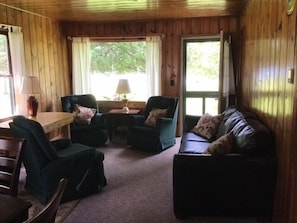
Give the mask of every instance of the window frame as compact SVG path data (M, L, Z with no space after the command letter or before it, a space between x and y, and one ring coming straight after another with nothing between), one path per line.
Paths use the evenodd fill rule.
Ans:
M220 86L218 90L219 91L187 91L186 88L186 59L185 59L187 54L186 47L187 43L197 42L201 42L216 41L221 42L220 36L219 35L215 35L213 36L206 36L192 37L188 37L182 38L182 63L183 89L183 101L185 102L187 98L192 98L201 99L202 101L202 113L203 115L206 111L206 99L213 99L217 100L219 99L220 91ZM183 113L185 117L186 115L186 103L184 103L183 109ZM220 83L220 70L218 74L219 80ZM220 105L218 101L218 103L218 113L219 111L219 107ZM220 51L222 50L221 48Z
M112 42L116 43L127 42L146 42L146 37L113 37L105 38L107 37L102 38L98 37L94 37L90 38L90 43L99 42L103 43L106 42ZM103 99L99 98L101 99L97 99L97 100L104 101L115 101L115 99L109 99L111 100L105 99L107 100ZM131 101L135 101L140 102L146 101L146 99L138 100L139 99L134 100L133 97ZM130 89L131 87L131 82L130 84ZM122 100L117 99L120 101Z
M15 95L14 80L14 76L12 71L12 67L11 52L9 38L8 31L9 33L8 29L6 29L0 28L0 35L4 35L6 36L7 44L7 49L8 63L8 67L9 75L1 75L0 73L0 78L8 78L9 80L9 84L10 98L11 114L8 116L12 116L15 112L16 110L15 99Z

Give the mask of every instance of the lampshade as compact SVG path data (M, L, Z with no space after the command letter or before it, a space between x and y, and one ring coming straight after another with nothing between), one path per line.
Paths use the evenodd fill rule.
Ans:
M126 79L120 79L118 83L117 90L116 88L116 93L121 94L126 94L131 92L128 80Z
M23 76L22 81L21 90L19 91L23 94L36 94L41 93L41 90L39 82L37 77L33 76ZM38 102L36 98L32 95L30 95L27 100L27 106L28 114L30 118L35 118L37 115L38 106Z
M23 94L36 94L41 93L41 90L38 78L35 76L23 76L22 81L21 90L19 91Z
M129 109L127 105L128 101L126 97L126 94L131 92L129 84L127 79L119 79L118 85L116 91L116 93L121 94L125 95L124 96L122 100L122 101L126 102L126 103L122 110L123 113L129 113Z

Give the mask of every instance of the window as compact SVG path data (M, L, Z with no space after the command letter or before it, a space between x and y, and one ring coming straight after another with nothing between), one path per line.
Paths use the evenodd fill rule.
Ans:
M73 94L82 94L91 93L96 96L97 100L120 100L119 95L116 95L116 89L119 79L128 79L131 91L127 96L127 100L142 101L147 101L148 97L155 95L160 95L161 65L161 38L157 36L143 38L125 39L96 40L85 37L74 37L72 40L73 78Z
M12 115L14 112L14 103L13 78L11 70L11 63L9 50L9 46L8 35L6 31L1 31L0 29L0 98L1 104L0 117L6 117Z
M145 101L147 98L146 70L146 43L143 39L142 41L114 42L91 42L90 46L91 48L91 67L90 71L91 75L91 92L95 95L98 100L120 100L119 95L116 94L116 89L119 79L127 79L130 87L131 93L127 95L128 100L141 101Z

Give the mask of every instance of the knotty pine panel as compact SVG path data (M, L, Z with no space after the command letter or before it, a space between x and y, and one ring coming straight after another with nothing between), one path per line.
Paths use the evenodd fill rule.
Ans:
M138 21L106 23L85 23L69 22L62 24L64 35L68 37L111 37L131 37L151 35L160 35L162 38L162 65L161 72L162 76L161 93L162 95L179 97L181 94L182 79L181 74L181 62L182 58L181 45L182 37L193 37L219 35L221 30L232 35L234 52L235 58L238 57L236 53L238 48L239 19L236 17L215 17L213 18L197 18L166 20ZM182 134L182 125L178 124L177 136ZM180 109L179 121L181 124L182 109ZM172 78L175 82L174 86L169 85ZM68 47L70 48L72 44L68 43ZM71 48L67 50L71 53ZM181 101L179 105L183 105Z
M207 35L219 35L221 29L226 33L230 33L234 40L234 49L238 48L238 41L239 21L237 17L217 17L213 18L194 18L186 19L164 20L126 22L102 23L67 22L62 24L64 35L71 37L80 37L84 36L93 37L130 37L150 35L162 35L162 95L180 96L181 68L181 38L183 37ZM170 87L170 79L175 76L175 85Z
M59 23L51 19L44 17L21 11L1 5L0 6L0 23L10 25L22 27L24 38L25 61L26 65L26 71L27 75L33 75L38 77L40 81L42 92L40 95L36 95L39 102L39 111L60 111L61 109L60 97L71 93L71 83L69 77L67 49L66 44L66 39L61 32ZM26 111L25 96L19 96L23 99L19 102L21 113L25 114Z
M289 17L286 12L285 1L271 0L264 1L250 0L241 19L242 51L239 70L241 71L238 92L240 97L238 101L243 105L256 112L260 117L270 128L274 132L276 139L276 147L278 162L278 177L275 198L273 218L272 223L293 223L297 222L297 213L294 209L297 205L297 191L295 187L297 186L296 169L297 165L296 160L296 114L296 76L294 84L287 83L287 70L294 67L296 74L296 12Z

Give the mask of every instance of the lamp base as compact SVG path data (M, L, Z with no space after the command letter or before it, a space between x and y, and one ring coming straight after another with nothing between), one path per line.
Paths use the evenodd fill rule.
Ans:
M36 98L33 96L29 96L28 100L27 98L27 102L28 116L31 118L35 118L37 115L38 106L38 102Z
M129 113L129 108L126 106L122 108L122 113Z

